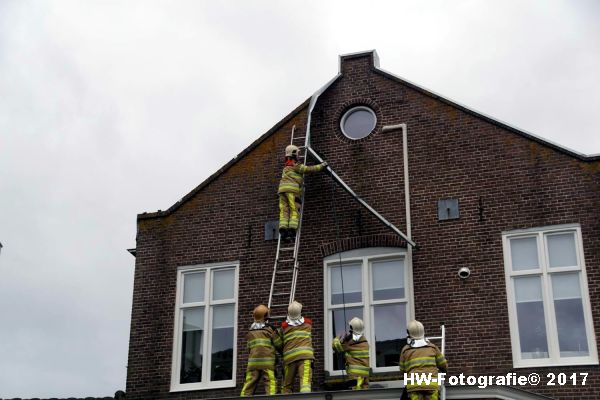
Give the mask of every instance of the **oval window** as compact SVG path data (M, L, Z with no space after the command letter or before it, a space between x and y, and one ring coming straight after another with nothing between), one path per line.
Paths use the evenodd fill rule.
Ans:
M349 109L343 116L340 122L341 129L345 136L353 140L361 139L369 135L375 128L377 120L376 116L373 110L364 106L359 106Z

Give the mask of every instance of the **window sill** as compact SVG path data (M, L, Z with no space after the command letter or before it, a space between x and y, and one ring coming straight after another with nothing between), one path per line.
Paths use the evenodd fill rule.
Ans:
M370 382L397 381L402 381L403 377L397 369L396 371L386 372L371 372L370 376L369 378ZM337 371L333 373L328 372L330 371L325 371L325 385L329 384L334 385L339 384L343 382L348 379L347 375Z
M190 391L207 390L227 388L234 388L236 385L235 381L223 381L221 382L213 382L205 384L201 383L180 384L172 385L169 392L181 392Z
M537 368L550 367L548 368L557 367L584 366L589 365L600 365L597 358L586 357L585 359L581 359L545 360L544 361L538 360L521 360L513 362L513 368Z

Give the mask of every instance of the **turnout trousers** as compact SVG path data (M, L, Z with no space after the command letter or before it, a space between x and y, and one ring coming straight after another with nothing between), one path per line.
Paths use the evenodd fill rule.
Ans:
M298 212L300 205L297 201L295 193L283 192L285 193L279 193L279 210L280 208L279 227L281 229L290 229L295 230L298 228L299 220L299 214Z
M312 374L312 360L299 360L290 363L284 366L284 377L282 389L282 394L288 394L292 393L292 389L296 376L298 376L300 381L300 392L302 393L311 392Z
M265 394L270 395L275 395L277 392L277 383L274 371L275 370L268 369L264 370L252 370L246 372L245 381L241 392L240 397L247 397L254 396L258 383L262 376L265 390Z
M369 385L369 377L361 377L359 376L355 378L357 382L356 386L352 387L352 390L359 390L368 389Z

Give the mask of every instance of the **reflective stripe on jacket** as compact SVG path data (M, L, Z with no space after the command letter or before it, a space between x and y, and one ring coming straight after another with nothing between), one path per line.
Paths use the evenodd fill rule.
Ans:
M351 338L347 341L341 342L336 336L333 340L332 346L335 351L344 353L346 366L346 371L349 377L349 378L364 377L369 377L370 372L369 355L369 345L364 336L361 336L359 340L355 341Z
M297 194L299 194L303 183L305 173L309 173L321 171L323 169L322 165L307 166L303 164L297 164L292 166L285 166L283 170L278 190L278 193L283 193L287 192Z
M277 331L269 325L265 325L263 328L257 329L251 329L246 336L249 352L247 370L259 370L274 369L275 363L275 351L281 348L282 344L281 339Z
M426 390L437 390L438 386L437 382L429 381L429 386L426 381L419 378L426 378L428 374L437 381L437 374L439 370L447 371L447 362L444 356L440 351L438 347L429 342L426 346L414 348L408 345L402 349L400 357L400 372L409 374L420 374L418 381L417 376L413 375L413 380L408 382L406 386L408 392Z
M312 322L310 319L305 317L303 324L296 326L292 326L285 322L282 323L281 328L283 336L283 359L285 366L295 361L302 360L314 360L314 354L312 344Z

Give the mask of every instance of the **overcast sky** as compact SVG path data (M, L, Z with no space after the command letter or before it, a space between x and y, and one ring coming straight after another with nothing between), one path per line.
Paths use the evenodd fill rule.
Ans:
M135 246L136 213L167 209L337 74L339 54L377 49L381 68L478 111L585 154L600 153L600 138L597 121L600 99L600 2L594 0L544 1L505 0L491 1L212 1L40 1L0 0L0 241L4 246L0 255L0 397L107 396L125 387L134 258L124 250Z

